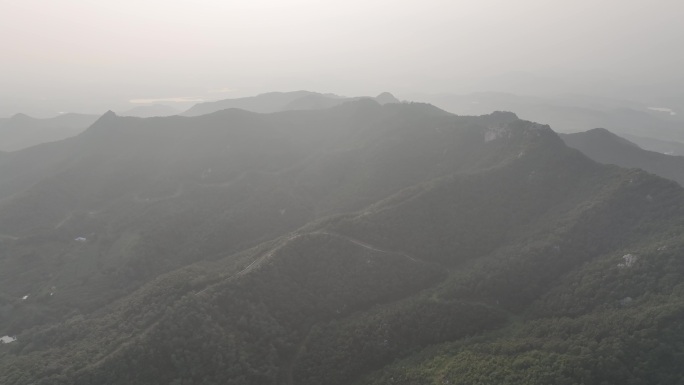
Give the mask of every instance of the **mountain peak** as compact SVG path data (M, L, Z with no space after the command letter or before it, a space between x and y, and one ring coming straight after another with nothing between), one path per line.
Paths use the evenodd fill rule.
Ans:
M586 131L586 135L593 140L610 140L615 143L619 143L626 146L636 148L640 148L638 145L604 128L596 128Z
M97 127L108 127L119 117L113 111L109 110L98 118L84 133L92 132L93 130L97 131Z
M621 138L618 135L605 128L600 127L598 128L591 129L587 131L586 130L587 135L591 135L595 137L599 136L604 137L617 138Z
M118 117L115 112L111 111L113 110L108 110L107 112L103 114L100 118L96 120L95 124L112 121Z
M488 127L504 127L510 123L519 121L520 120L516 114L511 112L503 111L495 111L490 114L479 116L480 120Z
M518 116L514 113L509 111L495 111L490 114L491 117L502 120L508 120L512 121L514 120L518 120Z
M381 110L381 104L373 98L365 97L345 102L334 107L336 110L341 111L359 113L363 114Z
M390 93L388 92L384 92L380 94L374 99L379 103L383 105L391 103L400 103L400 100L399 100Z
M33 118L23 113L17 113L12 116L11 116L10 120L15 121L25 121L33 119Z
M116 113L111 110L108 110L106 113L101 116L101 119L109 119L115 117L117 117Z

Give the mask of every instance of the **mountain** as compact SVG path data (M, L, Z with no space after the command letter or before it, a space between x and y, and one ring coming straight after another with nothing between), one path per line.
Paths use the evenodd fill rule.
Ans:
M568 146L578 149L592 159L600 163L613 164L628 168L639 168L669 179L677 181L680 185L684 185L684 157L668 155L642 149L637 145L602 128L598 128L584 132L571 134L559 134Z
M150 105L145 105L137 106L128 110L120 112L119 115L124 116L128 116L145 118L150 117L161 117L175 115L179 114L181 111L177 110L171 106L159 104L152 104Z
M186 111L181 115L188 116L196 116L216 112L224 109L237 108L259 113L269 113L296 110L303 110L324 109L333 107L346 102L355 101L362 99L373 99L381 104L394 103L401 103L393 95L387 92L380 94L377 98L363 97L343 97L331 94L324 94L306 91L297 91L293 92L276 92L261 94L257 96L200 103Z
M684 156L684 143L672 141L668 141L651 138L635 136L624 133L623 137L637 144L642 148L646 150L653 151L669 155Z
M30 117L24 114L17 114L8 119L0 120L0 150L5 151L15 151L42 143L56 141L76 135L84 130L94 122L98 117L94 115L67 113L52 118L40 119Z
M262 94L252 97L248 97L232 99L227 99L210 102L199 103L181 114L185 116L196 116L211 113L230 108L237 108L259 113L269 113L282 111L287 109L286 106L302 98L311 98L324 101L338 99L338 97L330 95L330 96L313 92L305 91L296 91L294 92L274 92Z
M513 113L499 112L481 116L456 116L429 105L414 103L384 104L362 98L327 109L260 114L232 109L196 117L126 118L108 112L80 136L0 156L0 185L9 184L0 200L0 333L18 339L0 346L0 382L10 384L191 384L211 383L262 384L677 383L684 375L681 365L683 300L684 192L678 184L639 170L599 164L566 144L550 127L518 119ZM29 160L40 152L52 162L38 172ZM26 168L36 182L16 181Z
M605 128L620 135L632 135L631 139L640 145L643 143L636 137L651 138L666 141L684 142L684 122L677 115L673 116L666 115L641 103L625 100L592 97L585 95L535 96L491 92L481 92L462 95L447 94L443 95L417 95L410 98L414 100L431 103L452 113L469 115L486 113L498 110L515 111L521 118L548 124L558 132L580 132L599 127Z
M293 230L312 220L336 213L357 210L398 190L450 172L486 167L502 155L493 150L477 152L480 133L468 124L498 124L516 118L510 113L478 118L460 118L426 105L380 105L370 100L362 100L328 110L285 112L266 116L235 109L195 118L176 117L143 119L119 117L109 111L78 137L21 151L0 159L0 232L8 240L26 240L34 258L22 259L27 250L20 242L7 244L13 251L2 263L3 291L12 299L58 287L65 302L31 311L32 322L49 322L53 311L67 312L100 306L107 298L123 295L159 274L212 255L231 254ZM26 325L29 321L18 311L13 314L11 323ZM439 131L453 123L466 128L458 131ZM87 246L73 241L81 236L88 240ZM431 128L426 134L419 134L424 124Z
M374 99L378 102L378 103L383 104L401 103L401 101L395 97L395 96L388 92L384 92L380 94Z
M39 101L35 99L24 99L20 97L13 97L5 95L0 97L0 124L5 119L15 115L19 111L36 118L51 118L55 116L59 110L55 104L62 104L60 103L51 103L51 101Z

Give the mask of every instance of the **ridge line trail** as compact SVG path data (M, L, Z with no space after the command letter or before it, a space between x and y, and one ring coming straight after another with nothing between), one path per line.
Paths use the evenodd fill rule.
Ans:
M381 249L362 241L345 235L323 231L313 231L315 232L303 233L293 233L286 237L285 242L290 241L305 235L326 235L342 239L361 247L369 250L387 254L393 254L402 256L413 262L422 262L406 253ZM273 254L281 248L285 244L281 244L266 252L251 262L248 266L225 279L231 279L239 277L260 266L264 261L273 256ZM195 293L196 296L208 290L211 285L210 285L200 291Z
M272 250L258 257L254 260L247 266L241 270L226 278L227 279L231 279L236 278L245 274L257 267L266 259L271 256L275 250ZM213 285L209 284L209 285L200 291L195 293L195 296L199 295L209 289Z
M133 201L137 203L146 203L150 204L159 202L180 197L185 191L186 187L182 184L175 189L173 194L165 196L153 198L140 198L139 193L133 195Z
M414 262L419 262L419 260L405 253L396 251L392 251L378 248L372 245L357 239L347 236L335 233L332 233L325 231L311 233L314 234L323 234L343 239L358 246L374 251L389 254L397 254L402 256Z
M243 269L227 278L232 279L241 276L258 267L266 260L273 256L283 245L290 241L305 235L326 235L342 239L361 247L369 250L387 254L393 254L402 256L414 262L422 262L417 259L405 253L392 251L381 249L357 239L344 235L323 231L316 231L307 233L293 233L286 237L285 242L264 253L253 261ZM284 380L287 385L294 385L293 373L294 369L309 341L313 324L307 328L306 333L298 345L294 354L291 359L284 368L285 376ZM209 289L213 285L209 285L194 295L198 295Z
M55 225L54 229L58 229L62 226L73 217L73 211L72 211L62 220L56 225Z
M309 233L310 235L319 234L326 235L342 239L361 247L370 250L387 254L396 254L404 257L414 262L421 262L405 253L381 249L352 237L325 231L316 231ZM294 385L293 373L294 369L309 341L312 333L313 325L311 325L298 345L295 353L285 369L285 382L289 385ZM287 238L290 240L302 235L303 234L296 234Z
M147 335L151 333L156 326L160 324L162 316L158 316L156 320L151 322L143 331L121 342L108 352L106 352L95 358L98 358L96 362L90 363L85 365L80 368L76 369L75 373L85 372L90 369L103 365L106 361L108 359L115 354L138 342Z
M244 268L228 277L223 279L233 279L243 275L254 269L258 267L266 260L273 256L273 254L281 248L284 244L281 244L264 253L260 256L256 258L248 265ZM289 235L286 239L287 242L301 236L303 235L297 233ZM200 291L195 293L196 296L204 292L209 289L213 285L209 284L209 285Z

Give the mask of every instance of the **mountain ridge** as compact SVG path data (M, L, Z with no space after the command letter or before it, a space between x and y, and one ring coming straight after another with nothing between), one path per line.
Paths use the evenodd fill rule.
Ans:
M399 103L401 102L388 92L384 92L376 97L345 97L332 94L327 94L301 90L302 91L282 92L273 92L261 94L251 97L247 97L232 99L226 99L215 101L199 103L182 113L183 116L195 116L209 114L221 110L231 108L237 108L259 113L271 113L292 110L314 110L331 108L347 102L357 101L361 99L371 99L383 104Z
M684 186L684 157L664 154L643 149L634 143L615 134L605 129L597 128L586 132L560 135L567 145L578 149L591 158L599 162L607 164L613 164L628 168L639 168L666 178L674 180Z
M68 384L297 383L301 384L454 383L517 381L639 382L658 374L669 382L684 373L674 360L642 362L643 372L624 372L644 357L624 355L654 342L663 344L664 353L676 357L683 349L667 342L681 335L674 320L682 313L680 281L684 268L677 253L684 247L684 191L675 183L639 170L599 164L566 144L549 126L521 120L508 111L477 117L456 116L425 104L381 104L372 100L357 100L328 109L260 114L231 109L201 116L142 119L120 117L109 113L79 137L43 147L55 153L60 145L69 148L57 173L48 170L46 178L0 201L0 231L18 239L2 239L0 305L1 332L16 334L19 340L0 348L0 378L10 384ZM55 215L21 215L28 227L17 234L17 220L7 214L20 203L32 207L74 200ZM623 317L624 313L643 318L656 312L657 316L642 327ZM612 365L600 354L607 351L625 361ZM646 332L649 339L630 345L631 334ZM23 165L22 152L10 156Z
M25 114L18 113L7 119L0 120L0 150L7 151L16 151L43 143L61 140L78 134L83 131L97 119L97 116L84 114L70 113L62 114L52 118L46 118L40 119L31 117Z

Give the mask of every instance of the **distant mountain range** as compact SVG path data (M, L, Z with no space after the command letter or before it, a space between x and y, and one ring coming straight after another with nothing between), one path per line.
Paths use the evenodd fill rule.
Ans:
M306 110L330 108L343 103L370 97L343 97L332 94L324 94L307 91L296 91L294 92L276 92L261 94L256 96L199 103L183 113L184 116L196 116L211 113L225 109L233 108L237 108L259 113L269 113L292 110ZM381 104L394 103L401 102L389 93L385 92L376 97L375 100Z
M684 314L684 235L684 190L676 183L640 170L599 164L563 142L602 143L597 150L632 157L644 151L602 130L561 138L547 126L523 120L509 111L479 116L457 116L430 105L418 103L386 103L363 97L327 108L258 113L232 108L194 117L175 116L144 119L105 114L85 131L73 138L0 155L0 334L17 338L0 346L0 383L7 384L361 384L573 384L677 383L684 375L681 319ZM240 102L277 110L310 94L283 103L283 94Z
M679 115L650 108L636 102L618 100L580 95L567 95L552 97L535 97L493 92L462 95L413 95L410 99L429 102L441 108L460 115L480 115L499 110L514 111L524 119L548 123L557 132L579 132L603 126L648 150L675 155L684 155L684 122ZM159 104L143 105L118 113L122 116L155 117L176 115L197 116L231 108L237 108L259 113L330 108L343 103L370 97L346 97L307 91L265 93L257 96L200 103L182 113L173 107ZM11 151L72 136L82 131L98 117L93 115L64 114L63 117L76 116L85 117L80 121L59 117L47 119L34 119L18 114L24 121L32 119L30 124L25 122L18 126L12 119L0 119L0 150ZM390 93L383 93L373 98L381 104L401 102Z
M118 115L145 118L170 116L174 115L195 116L207 114L230 108L236 108L259 113L270 113L279 111L325 109L347 102L366 98L375 100L382 104L401 102L389 93L382 93L375 98L365 97L342 97L331 94L324 94L306 91L276 92L249 97L216 101L197 104L184 113L170 106L159 104L143 105L124 111L120 111ZM79 134L97 120L99 116L73 113L67 113L51 118L36 119L21 113L15 115L10 118L0 119L0 151L15 151L43 143L61 140Z
M427 102L453 113L467 115L479 115L498 110L514 111L522 118L549 124L555 131L568 133L586 131L600 126L620 135L627 135L639 145L657 150L648 138L671 142L684 142L684 121L681 116L650 109L645 105L630 101L593 97L586 95L564 95L552 97L527 96L504 93L483 92L463 95L416 95L409 98L413 100Z
M99 116L95 115L91 115L68 113L51 118L39 119L30 117L24 114L18 114L6 119L0 119L0 150L5 151L14 151L29 147L37 144L61 140L75 135L83 131L95 121Z
M651 138L637 136L626 134L622 134L623 137L637 144L642 148L646 150L653 151L669 155L684 156L684 143L673 141L668 141Z
M628 168L639 168L675 181L684 186L684 157L663 154L656 152L644 150L635 144L604 129L598 128L589 131L571 134L559 134L568 146L578 149L591 158L601 163L612 164Z

